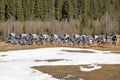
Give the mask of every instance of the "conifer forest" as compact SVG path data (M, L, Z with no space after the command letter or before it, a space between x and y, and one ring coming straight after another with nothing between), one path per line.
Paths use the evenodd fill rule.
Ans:
M68 34L83 34L92 35L96 34L107 35L120 34L120 0L0 0L0 37L3 41L7 35L12 32L19 34L24 32L27 33L34 33L39 34L43 33L52 34L52 33L61 34L67 33Z

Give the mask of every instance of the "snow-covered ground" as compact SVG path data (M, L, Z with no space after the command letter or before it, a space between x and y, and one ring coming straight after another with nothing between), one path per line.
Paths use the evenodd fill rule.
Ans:
M26 50L12 51L4 52L0 52L0 80L57 80L57 79L52 77L52 75L46 74L31 68L31 67L36 66L45 66L49 65L54 66L59 65L88 65L92 64L93 66L93 68L91 68L87 69L81 66L80 66L80 70L85 71L90 71L98 69L100 69L103 67L96 65L99 64L120 64L120 54L114 54L109 52L111 51L102 51L90 49L71 48L70 48L39 48L41 49ZM63 50L85 50L94 52L95 53L91 53L75 52L67 52ZM54 59L61 59L60 61L56 61L52 62L46 61Z

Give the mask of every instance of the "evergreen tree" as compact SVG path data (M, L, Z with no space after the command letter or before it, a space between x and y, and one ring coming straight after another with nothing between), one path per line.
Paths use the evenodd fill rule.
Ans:
M35 16L34 12L35 8L35 0L30 0L30 5L29 3L30 11L30 20L34 20Z
M0 0L0 21L4 21L5 19L5 0Z
M41 4L42 6L41 0L35 0L35 7L34 5L35 11L34 9L35 19L36 19L40 20L42 15L41 12L42 8L41 10Z
M22 0L16 0L16 19L19 20L24 20L24 18L22 6Z
M72 2L73 8L72 7L73 11L73 18L77 19L78 17L77 12L78 14L77 2L77 0L73 0L73 4Z
M83 0L77 0L77 10L78 8L77 12L78 20L79 18L82 23L82 19L83 11L84 4Z
M24 17L24 20L30 20L30 13L31 15L30 11L30 7L31 3L30 5L30 0L22 0L22 7L23 11L24 15L23 13Z
M45 18L46 13L45 15L44 12L44 1L42 0L35 0L35 7L34 5L35 9L34 11L35 17L35 19L42 20L46 19Z
M118 18L119 24L120 22L120 0L0 0L0 21L2 21L7 20L12 18L13 19L24 21L29 20L40 20L53 19L60 20L68 18L66 19L79 19L81 23L81 20L84 27L88 25L88 20L100 20L103 15L107 12L110 14L112 14L114 11L115 13L114 15Z
M42 8L43 8L43 20L45 20L48 16L48 1L47 0L43 0L43 4L44 4Z
M61 20L62 18L62 10L63 0L55 0L55 16L57 20Z
M74 10L73 5L73 0L68 0L68 19L73 19L74 12L73 8Z
M63 1L62 14L62 18L64 19L68 19L69 17L69 0L65 0Z
M16 0L6 0L5 5L5 11L6 9L5 14L6 19L13 19L11 18L15 19L16 13Z
M47 3L48 7L47 5L48 8L47 16L48 15L47 17L51 19L55 19L55 0L47 0L48 5Z

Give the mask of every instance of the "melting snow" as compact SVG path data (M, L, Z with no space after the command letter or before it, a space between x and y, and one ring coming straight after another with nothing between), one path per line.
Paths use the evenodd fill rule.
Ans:
M76 77L73 75L68 75L64 77L64 79L68 78L67 79L72 77Z
M85 68L87 67L80 66L80 70L86 72L94 71L95 70L101 69L103 67L96 65L98 64L93 64L89 66L87 66L91 68Z
M12 51L4 52L0 52L0 80L57 80L57 79L52 77L52 75L46 74L31 68L31 67L36 66L42 66L49 65L53 66L60 65L80 65L97 64L120 64L120 54L113 54L109 52L111 51L102 51L90 49L71 48L70 48L39 48L41 49L26 50ZM84 53L80 52L80 54L79 54L75 52L66 52L62 50L85 50L95 52L93 53ZM96 69L100 69L102 67L95 65L90 69L92 70L89 70L83 67L79 67L82 69L80 70L89 71ZM50 62L46 60L50 60L52 59L63 59L60 61ZM36 60L39 60L39 62L36 62ZM2 55L7 55L3 57Z

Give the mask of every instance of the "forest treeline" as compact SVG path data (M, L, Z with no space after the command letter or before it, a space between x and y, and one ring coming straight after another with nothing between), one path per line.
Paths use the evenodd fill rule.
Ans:
M98 34L107 34L112 35L110 34L120 33L120 0L0 0L0 34L2 37L7 35L11 32L18 32L23 33L21 32L32 33L30 32L40 33L45 32L50 34L55 33L68 33L72 34L75 32L79 34L91 34L89 35ZM34 32L33 29L36 29ZM16 30L19 29L20 31Z

